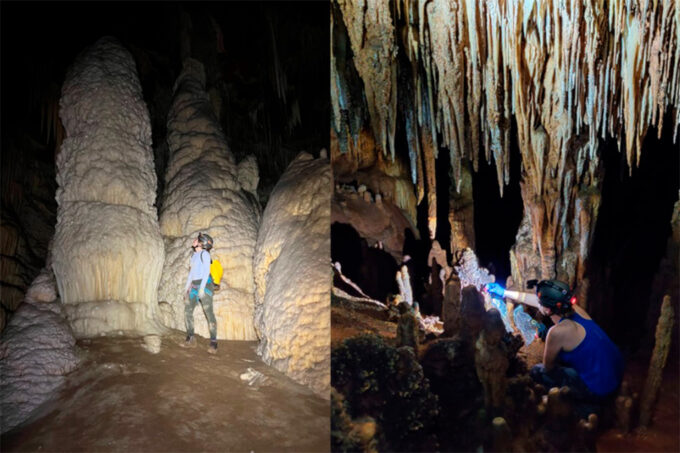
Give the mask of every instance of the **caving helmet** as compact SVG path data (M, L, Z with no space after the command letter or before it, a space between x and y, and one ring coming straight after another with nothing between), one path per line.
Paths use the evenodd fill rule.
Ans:
M198 241L201 245L204 250L210 251L213 247L213 239L210 235L203 233L199 233L197 239Z
M568 284L558 280L543 280L537 283L536 288L537 295L539 299L540 304L551 309L555 314L564 314L570 312L572 309L572 305L575 304L576 300L573 296Z

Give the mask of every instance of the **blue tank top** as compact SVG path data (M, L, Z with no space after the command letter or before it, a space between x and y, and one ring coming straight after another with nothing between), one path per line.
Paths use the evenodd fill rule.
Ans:
M578 346L571 351L560 351L559 358L562 362L575 369L590 391L598 396L604 396L615 390L621 382L623 371L623 358L619 349L599 326L592 320L586 319L574 313L569 319L579 324L584 328L586 333L584 338Z

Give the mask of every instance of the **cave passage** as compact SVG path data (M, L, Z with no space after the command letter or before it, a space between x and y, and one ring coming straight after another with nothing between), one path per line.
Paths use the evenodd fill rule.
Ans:
M523 216L523 207L520 189L521 157L517 141L516 126L513 121L513 126L510 136L510 183L504 187L503 197L500 196L500 191L494 162L488 162L480 159L478 172L472 172L474 205L475 251L481 265L488 268L490 272L496 276L496 281L505 284L507 277L511 275L509 250L514 245L516 235ZM523 282L514 282L521 285Z
M672 127L665 127L659 140L656 129L651 128L643 143L643 151L639 167L633 168L631 177L623 153L619 152L614 139L602 143L601 152L605 175L602 190L602 200L591 251L587 275L590 281L588 296L589 313L611 334L613 340L626 349L635 350L644 338L653 337L662 295L658 293L661 288L653 288L653 281L665 252L667 242L671 234L671 218L680 188L680 154L678 144L672 141ZM658 300L650 300L653 295L657 295ZM670 114L664 118L670 122Z
M395 259L388 253L383 250L369 246L366 240L360 237L356 230L349 225L335 222L331 226L331 262L339 262L342 267L342 273L356 284L370 297L381 302L385 302L389 295L398 293L395 277L398 267Z

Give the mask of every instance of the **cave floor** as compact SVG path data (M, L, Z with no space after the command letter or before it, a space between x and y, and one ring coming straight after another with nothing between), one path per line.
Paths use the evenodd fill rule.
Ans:
M152 354L141 348L141 338L102 338L78 341L78 345L85 357L82 365L68 376L64 386L55 398L42 406L30 420L4 435L1 440L2 451L297 451L328 451L330 447L330 407L328 402L262 362L255 352L256 342L220 341L217 355L207 353L208 340L198 337L198 348L182 349L183 334L177 332L164 338L160 354ZM249 368L264 375L254 379L245 380L241 377Z
M650 425L646 429L636 428L628 433L623 433L619 430L614 428L606 431L597 439L597 450L604 452L680 452L680 357L671 351L665 368L657 401L654 407ZM649 356L642 355L631 358L626 364L624 379L629 382L633 391L642 393L649 365Z
M664 372L660 392L661 397L657 400L650 425L647 429L637 428L628 433L623 433L619 429L613 428L601 431L597 439L597 452L680 452L680 357L676 354L670 353ZM336 298L331 310L332 319L331 328L332 345L337 346L343 340L362 333L372 333L382 336L388 344L396 344L396 323L385 320L376 308L368 307L358 309L357 305ZM624 379L628 381L634 391L641 394L649 363L649 356L640 355L627 361ZM535 341L524 347L517 353L526 363L528 368L542 362L544 343L540 341Z

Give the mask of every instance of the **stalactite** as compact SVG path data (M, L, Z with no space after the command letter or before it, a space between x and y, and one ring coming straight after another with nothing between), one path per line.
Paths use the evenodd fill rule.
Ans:
M363 0L338 0L342 12L354 54L354 63L363 81L372 129L378 145L383 152L389 152L394 159L394 135L396 124L397 83L395 33L390 10L389 0L377 0L373 1Z
M639 164L642 140L651 126L661 134L665 110L672 109L676 138L680 127L680 7L677 0L589 2L574 0L567 7L559 0L525 2L454 0L394 0L394 18L385 1L373 3L362 0L338 0L355 54L354 61L364 82L374 134L384 143L388 123L396 117L393 86L395 43L403 48L411 72L414 105L407 108L416 112L418 134L409 115L408 140L428 129L449 150L454 183L460 193L462 159L469 158L477 169L481 142L484 146L487 160L495 160L500 191L509 181L510 168L509 139L511 120L516 122L519 148L521 152L524 207L531 218L534 250L542 259L542 276L551 277L560 272L572 278L581 278L599 205L599 139L609 136L617 139L631 169ZM427 164L430 157L422 156L425 166L421 176L418 166L421 161L413 158L418 188L423 186L420 178L428 179ZM366 65L371 54L373 66ZM394 34L392 24L400 24ZM573 256L561 257L568 250ZM378 98L383 109L376 108ZM567 226L577 222L577 229Z
M434 138L430 135L428 130L422 130L421 141L422 157L424 161L424 168L426 183L427 202L428 214L428 227L430 240L434 240L437 226L437 197L435 159L434 157L436 145Z
M458 191L454 186L450 187L449 202L449 214L448 219L451 230L450 247L451 253L454 254L458 251L468 248L475 250L474 215L474 211L471 168L467 165L463 165L461 173L460 183Z

